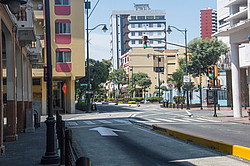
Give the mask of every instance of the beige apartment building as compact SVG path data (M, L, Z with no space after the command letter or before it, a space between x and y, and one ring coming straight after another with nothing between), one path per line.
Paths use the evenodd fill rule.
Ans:
M75 80L79 79L85 76L85 60L84 19L84 0L79 0L73 1L67 0L61 1L51 0L50 5L51 38L51 49L53 76L53 109L70 113L75 113ZM42 51L42 62L33 66L32 71L33 87L32 85L33 95L33 108L40 111L43 115L47 114L46 99L47 101L47 90L46 83L44 80L43 66L46 66L46 53L45 49L46 45L44 41L44 23L45 25L43 0L32 0L36 23L36 35L41 39L37 42L36 47L41 47ZM62 89L65 85L67 87L67 91L65 95Z
M120 67L125 69L125 70L129 75L129 79L132 75L132 71L134 73L133 74L141 72L146 73L147 73L150 78L151 78L152 84L149 88L147 94L148 97L153 96L154 91L156 91L155 86L158 85L158 69L159 71L159 76L160 80L164 83L167 83L168 78L179 68L178 61L179 58L183 58L186 56L184 55L185 49L183 48L177 49L155 50L152 48L145 48L147 49L139 48L132 48L132 51L128 52L121 57L121 65ZM134 95L135 96L143 96L142 91L138 88ZM127 86L123 86L124 89ZM159 64L158 66L158 62L159 60Z

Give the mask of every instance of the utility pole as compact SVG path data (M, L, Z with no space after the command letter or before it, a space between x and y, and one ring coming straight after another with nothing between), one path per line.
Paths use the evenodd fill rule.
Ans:
M213 92L214 104L214 113L213 117L217 117L216 110L217 99L216 95L217 93L216 92L218 91L214 90ZM215 88L215 56L213 53L213 85Z
M131 66L132 68L131 72L132 70L132 99L133 97L133 91L134 93L133 88L133 81L134 83L133 74L133 66Z
M87 45L87 60L86 58L87 62L87 85L88 83L87 87L87 91L86 95L87 99L87 112L91 112L90 94L90 71L89 56L89 9L91 8L90 3L88 0L85 3L85 7L87 16L86 23L86 27L87 35L86 33L87 37L86 35Z
M158 94L159 98L159 103L160 101L160 74L159 61L159 53L158 55L158 86L159 96Z

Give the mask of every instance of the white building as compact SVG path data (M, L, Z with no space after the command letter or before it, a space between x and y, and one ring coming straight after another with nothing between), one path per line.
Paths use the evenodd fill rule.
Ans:
M134 10L122 11L113 11L110 19L111 41L111 57L113 69L119 69L121 64L120 61L120 57L124 54L130 50L135 47L143 47L142 42L143 44L142 37L143 35L147 35L149 39L148 47L152 47L155 49L162 50L166 49L166 44L163 42L166 42L166 21L165 17L166 13L164 10L152 10L149 8L149 4L134 4Z
M231 48L231 62L232 84L232 91L233 103L234 117L242 117L242 107L241 109L242 104L241 92L242 94L241 87L241 80L247 75L241 75L240 68L247 68L249 73L250 60L248 57L250 53L249 46L249 41L248 37L250 34L250 15L249 0L217 0L218 24L218 31L215 35L225 42L227 42Z

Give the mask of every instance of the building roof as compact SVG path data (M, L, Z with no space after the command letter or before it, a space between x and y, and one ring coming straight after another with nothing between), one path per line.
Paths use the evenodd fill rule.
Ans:
M155 15L160 14L164 14L165 16L166 12L165 10L136 10L138 11L130 10L121 10L119 11L112 11L112 15L151 15L149 14L153 15L151 14Z

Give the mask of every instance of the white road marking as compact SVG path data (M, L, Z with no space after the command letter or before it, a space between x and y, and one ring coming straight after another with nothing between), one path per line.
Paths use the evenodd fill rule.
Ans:
M220 122L220 121L208 119L202 118L197 118L195 119L202 120L212 122Z
M190 122L190 121L182 119L172 118L168 118L171 120L184 122Z
M128 131L114 129L103 127L95 127L97 128L88 129L94 131L98 131L101 136L118 136L115 132L115 131L118 132L126 132Z
M98 121L105 124L109 124L113 122L111 122L106 120L96 120Z
M85 123L89 125L91 125L96 124L94 122L90 121L82 121Z
M175 121L167 119L157 118L155 118L155 120L168 122L175 122Z
M204 121L191 118L183 118L190 121L199 122L204 122Z
M78 123L74 122L68 122L69 125L73 126L80 125Z
M128 121L126 120L115 119L114 121L116 122L128 124L132 124Z

